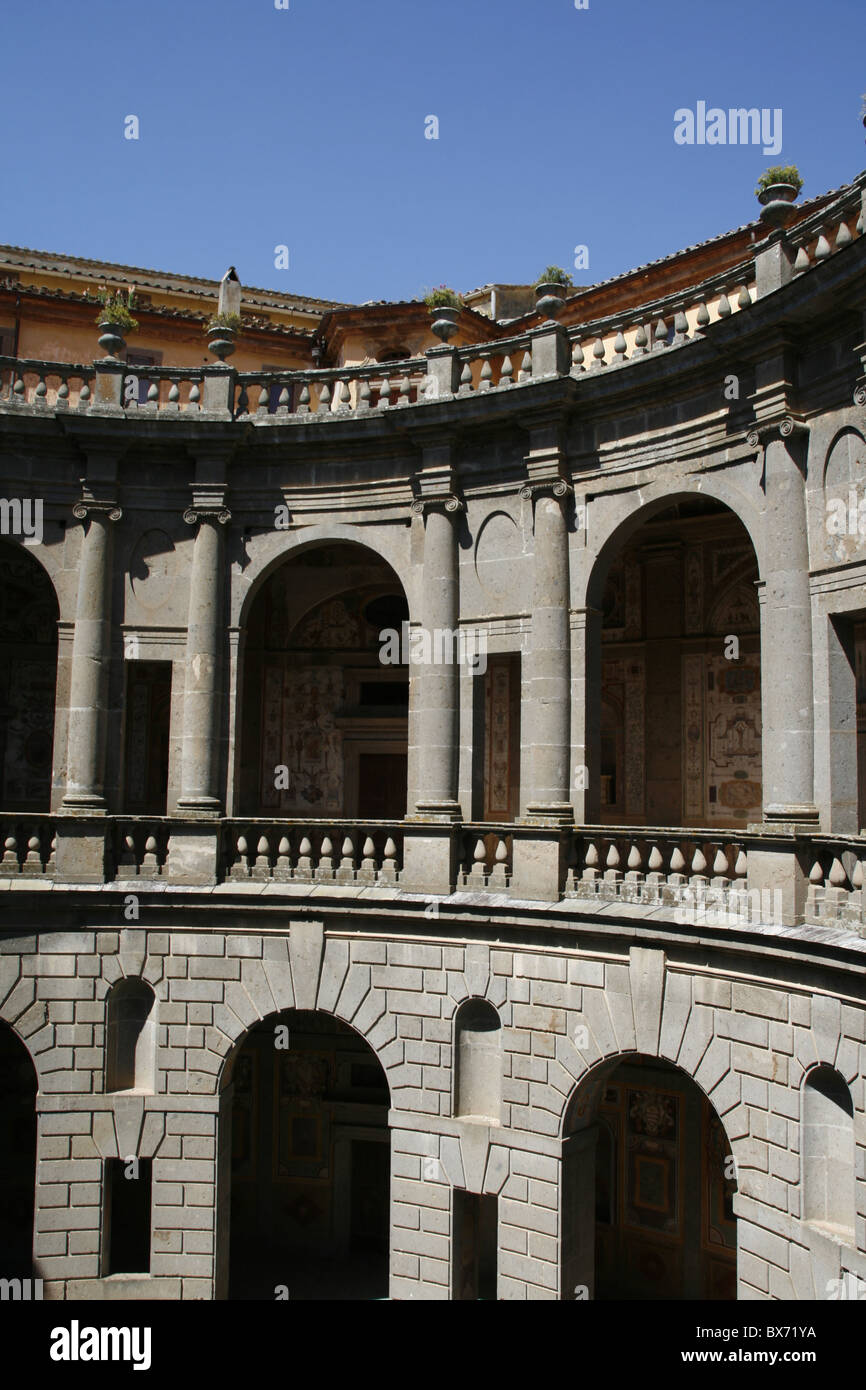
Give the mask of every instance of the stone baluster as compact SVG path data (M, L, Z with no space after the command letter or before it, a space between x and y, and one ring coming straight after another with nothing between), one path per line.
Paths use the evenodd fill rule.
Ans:
M302 384L298 402L297 414L303 416L311 413L310 404L310 391L308 382L304 381ZM281 392L280 403L281 407L283 403L282 393ZM285 393L288 394L286 390L284 389Z
M343 839L341 849L341 858L339 867L336 872L335 877L337 882L350 884L354 882L356 877L355 852L354 842L351 834L347 833Z
M584 860L584 867L582 873L582 880L593 885L597 882L599 873L599 858L598 849L594 841L590 840L587 845Z
M201 389L198 382L193 381L190 388L186 409L187 413L199 413L201 408L200 404L201 398Z
M398 877L397 848L393 838L388 836L384 847L382 867L379 872L379 880L383 882L396 883Z
M248 843L245 835L241 834L236 841L236 851L234 861L231 868L231 877L245 879L249 876L248 855Z
M645 325L641 323L637 327L635 339L635 344L633 356L638 357L645 355L648 351L648 337Z
M605 366L605 345L602 337L598 336L595 341L592 351L593 360L591 364L591 369L597 369Z
M473 392L472 373L470 363L465 360L461 373L458 395L465 395Z
M291 876L290 849L290 842L288 837L284 835L279 838L276 863L274 867L274 879L282 882L288 881Z
M338 387L337 408L340 410L351 410L352 406L351 395L351 382L347 379L338 382Z
M623 363L626 359L626 353L627 343L621 328L618 328L614 342L614 363Z
M656 325L653 336L655 348L663 348L667 347L667 341L668 329L664 318L660 317Z
M307 881L311 880L313 876L312 853L312 844L310 838L304 834L300 840L298 858L294 873L295 879Z
M527 349L524 353L518 375L518 382L529 381L532 377L532 360L531 351Z
M357 407L357 411L365 411L371 409L371 388L369 379L365 376L361 381L359 391L359 395Z
M511 355L506 355L503 360L500 373L499 386L512 386L514 370Z
M86 523L78 566L78 593L72 652L67 757L67 783L62 805L68 809L105 810L104 779L107 725L107 707L110 649L113 524L121 518L123 511L114 502L99 500L90 494L73 506L73 515Z
M611 841L608 850L605 861L604 882L612 885L615 893L619 891L619 886L623 879L623 875L620 867L621 859L619 849L615 841Z
M392 389L389 375L385 374L380 385L377 405L379 409L386 409L390 407Z
M721 320L730 316L732 311L727 294L723 292L720 297L718 307L718 315Z
M397 403L398 406L408 406L411 401L411 383L408 371L401 376L398 386L399 393Z
M259 391L256 412L258 416L266 416L269 412L270 385L267 379L260 381L258 389Z
M262 834L257 841L256 856L251 868L251 878L262 881L269 879L271 870L270 857L270 843L268 837Z
M326 832L321 842L319 857L315 873L315 878L327 881L332 881L335 875L335 871L333 859L334 849L331 837Z
M509 851L506 839L500 835L498 839L494 855L494 862L488 884L489 888L499 891L503 891L507 888L509 879L508 868Z
M702 301L699 306L697 312L697 326L701 331L708 326L710 322L710 317L707 305Z
M224 534L232 515L223 503L223 487L199 491L194 484L194 503L184 514L184 522L197 528L193 549L186 650L186 673L184 706L180 809L208 815L218 815L221 805L219 790L219 742L223 634L222 617L222 597L224 582Z
M804 245L798 249L794 262L793 269L793 273L796 277L809 268L810 262L808 253Z
M331 410L331 391L327 380L322 383L319 393L317 412L323 414L328 414Z
M472 855L472 867L466 878L466 887L483 889L486 884L486 866L487 854L485 842L482 837L477 837L475 843Z
M493 384L493 373L489 353L485 353L482 358L482 366L480 374L479 387L479 391L486 391L490 390Z
M365 837L362 849L362 861L357 876L359 882L375 883L377 867L376 860L376 852L374 840L369 835Z

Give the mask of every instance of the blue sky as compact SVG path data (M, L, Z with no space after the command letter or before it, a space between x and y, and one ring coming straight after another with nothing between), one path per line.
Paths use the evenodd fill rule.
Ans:
M866 165L859 96L866 88L866 7L859 0L592 0L580 11L571 0L290 0L286 11L269 0L42 1L3 8L1 242L216 278L233 262L246 284L352 301L411 297L443 282L463 291L489 281L527 282L550 261L572 268L575 245L589 247L589 271L574 272L577 283L594 282L744 223L757 214L753 184L769 163L797 163L807 197L848 181ZM783 147L776 159L752 145L680 146L673 141L674 111L703 101L709 106L783 109ZM123 138L127 115L140 119L139 140ZM425 139L425 117L438 117L439 140ZM289 269L273 265L278 245L289 247Z

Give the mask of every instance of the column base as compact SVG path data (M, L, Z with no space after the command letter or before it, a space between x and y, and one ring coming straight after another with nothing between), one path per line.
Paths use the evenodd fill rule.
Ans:
M524 824L553 826L570 825L574 823L574 811L572 805L567 802L532 802L527 804L525 817L521 818Z
M63 798L61 804L61 813L67 811L75 813L85 813L91 816L102 816L107 815L107 804L103 796L83 792L81 793L67 793Z
M219 818L222 813L221 803L217 799L209 797L191 797L180 799L176 804L176 812L190 818L201 819L210 819Z
M445 822L457 822L462 821L462 811L459 803L453 800L417 801L414 813L405 818L408 822L421 821L438 823Z
M820 817L817 807L810 803L778 804L766 805L763 810L763 822L748 826L751 829L762 830L771 825L774 832L786 834L810 834L818 832L820 828Z

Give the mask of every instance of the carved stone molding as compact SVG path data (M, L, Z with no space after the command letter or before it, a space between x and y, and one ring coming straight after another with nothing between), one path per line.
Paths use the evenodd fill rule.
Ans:
M92 514L103 514L111 521L116 522L122 518L122 508L112 501L89 498L80 500L73 504L72 511L75 518L82 521Z
M747 435L747 444L752 448L765 447L768 442L777 435L783 439L796 435L809 436L809 425L792 415L787 415L778 419L761 423L749 431Z
M444 497L432 497L417 499L411 503L411 511L417 515L422 515L427 511L436 508L441 508L448 513L455 513L467 510L464 501L452 494Z
M548 494L556 498L561 498L574 491L572 486L562 478L549 478L535 481L522 485L519 490L519 496L524 499L529 500Z
M223 506L212 506L196 505L185 510L183 514L183 521L189 525L194 525L201 521L215 521L222 525L226 525L231 519L231 511Z

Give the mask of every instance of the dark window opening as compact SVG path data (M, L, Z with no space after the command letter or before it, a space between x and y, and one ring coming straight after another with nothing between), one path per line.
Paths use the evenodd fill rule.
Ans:
M146 1274L150 1271L152 1178L152 1159L110 1159L105 1161L105 1248L107 1252L107 1274L132 1273Z
M497 1293L498 1200L495 1194L478 1194L455 1189L454 1194L454 1299L458 1301L496 1301Z

